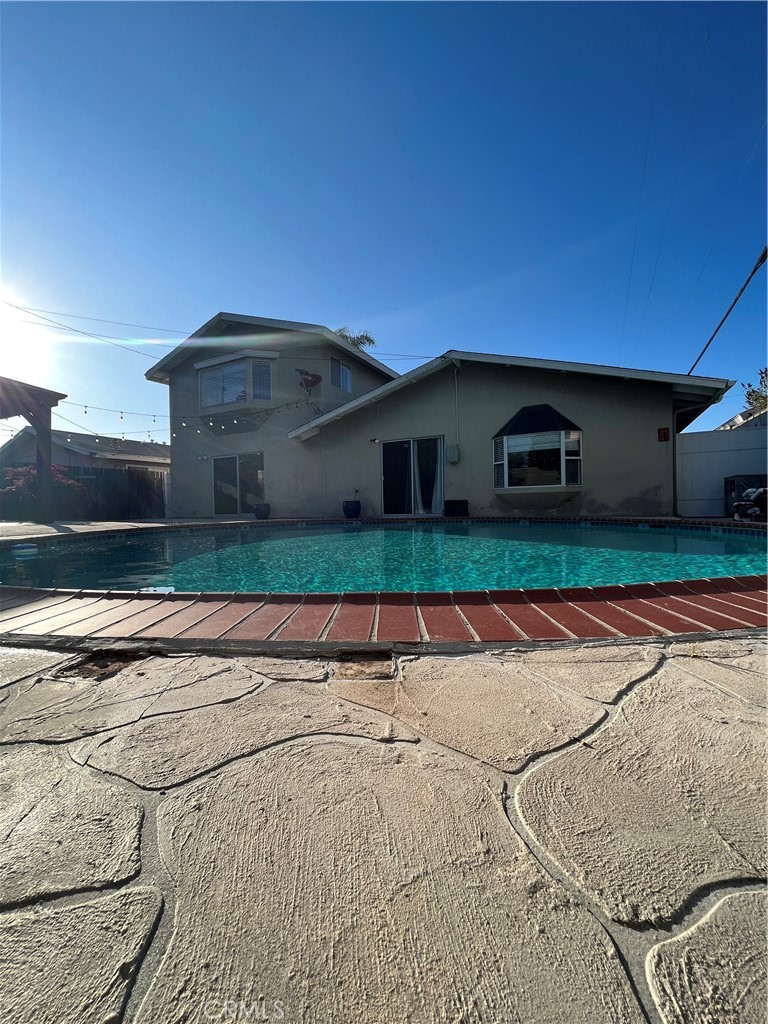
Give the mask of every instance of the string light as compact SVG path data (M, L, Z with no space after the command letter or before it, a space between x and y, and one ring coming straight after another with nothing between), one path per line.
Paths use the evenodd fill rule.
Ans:
M84 415L86 415L88 414L88 410L87 406L84 406Z

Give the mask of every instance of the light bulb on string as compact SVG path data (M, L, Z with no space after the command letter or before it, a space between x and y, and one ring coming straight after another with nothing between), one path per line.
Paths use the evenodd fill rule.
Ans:
M82 414L87 415L88 413L88 411L87 406L84 406L84 413Z

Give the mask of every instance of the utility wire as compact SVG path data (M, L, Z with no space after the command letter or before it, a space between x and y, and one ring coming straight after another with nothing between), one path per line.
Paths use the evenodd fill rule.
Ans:
M30 312L48 314L54 316L62 316L68 318L132 327L145 330L159 331L163 333L169 333L189 336L194 332L188 331L155 327L146 325L141 325L82 315L29 307L23 307Z
M693 371L698 364L744 292L752 279L755 275L761 266L765 264L768 257L768 247L764 247L762 252L751 272L711 336L695 361L689 370L687 375L691 375Z
M43 324L38 320L18 318L18 323L26 323L49 329L54 329L70 333L74 330L69 325L56 326ZM158 342L154 339L136 339L142 343L150 343L155 347L159 347L171 349L177 346ZM116 341L131 340L122 336L99 335L102 340L112 339Z
M77 329L40 315L41 314L35 314L41 320L72 332L104 342L104 343L131 353L140 355L150 359L155 360L155 355L150 353L141 352L134 348L127 348L99 335ZM24 312L32 312L29 308L17 305L6 300L2 300L6 305Z
M110 339L117 341L122 340L131 340L113 336L95 335L38 315L43 312L55 313L55 311L40 310L15 304L5 300L0 300L5 304L21 311L27 312L38 316L38 320L28 320L20 321L43 326L39 321L43 320L59 329L80 334L109 343ZM132 324L99 318L62 313L56 315L119 325L190 336L194 332L188 332L171 329ZM400 360L415 360L419 359L430 360L438 357L433 354L432 355L387 352L376 350L375 355ZM139 343L150 344L154 347L173 349L178 346L161 343L155 340L145 339L136 339ZM135 348L125 350L135 352ZM360 350L365 354L371 354L364 350ZM149 355L146 353L138 353L142 355ZM222 340L217 338L210 341ZM206 339L201 339L202 344Z

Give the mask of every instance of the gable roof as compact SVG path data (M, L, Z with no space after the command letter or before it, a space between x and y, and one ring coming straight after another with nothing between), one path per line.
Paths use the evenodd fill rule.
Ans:
M241 347L245 344L249 349L272 348L281 340L276 334L314 335L336 347L346 355L364 363L392 380L400 375L364 351L347 342L332 331L321 325L281 320L223 312L219 312L147 371L144 376L150 380L161 383L168 383L170 372L201 348L210 347L212 340L228 338L227 330L235 326L239 328L252 326L257 329L250 335L239 330L232 338L232 343Z
M678 429L682 430L708 406L717 403L736 381L575 362L450 350L442 355L406 373L394 380L328 413L309 421L289 434L289 438L305 440L329 424L385 398L389 395L453 364L459 366L463 363L474 362L514 367L548 370L558 372L612 377L620 379L671 385L675 398L674 408L679 414Z
M494 436L494 439L506 436L572 430L578 431L582 429L547 403L522 407Z
M52 445L77 453L93 457L120 461L141 462L156 462L170 463L170 447L166 444L150 441L124 440L107 436L78 433L69 431L51 430ZM35 430L27 425L0 448L0 455L23 435L35 436Z

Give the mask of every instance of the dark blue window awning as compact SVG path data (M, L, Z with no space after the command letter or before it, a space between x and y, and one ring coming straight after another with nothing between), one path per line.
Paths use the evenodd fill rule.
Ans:
M547 403L523 407L495 434L494 438L517 435L569 430L578 431L582 429Z

